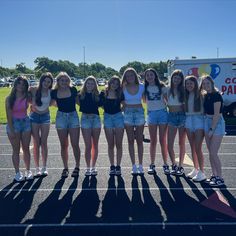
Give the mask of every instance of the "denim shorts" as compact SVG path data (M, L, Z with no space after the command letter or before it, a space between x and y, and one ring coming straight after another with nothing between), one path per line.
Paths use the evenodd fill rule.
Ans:
M138 126L143 125L145 124L144 109L142 108L125 108L124 115L124 123L128 125L134 126Z
M28 116L24 118L12 118L13 127L15 132L17 133L21 133L31 131L31 125L29 117ZM7 123L6 129L7 133L10 133L10 129L8 124Z
M33 113L30 113L29 117L31 122L33 123L40 124L50 124L50 113L48 112L41 114L35 112L31 112Z
M168 125L170 125L178 128L186 126L185 125L186 116L184 112L169 112L168 115Z
M56 118L56 127L57 129L61 129L78 128L79 126L79 118L77 112L75 111L68 113L63 112L59 111L57 111Z
M88 114L82 113L81 122L81 128L87 128L85 129L92 128L101 128L101 123L100 116L96 114Z
M162 109L160 110L148 111L147 122L149 124L157 125L166 124L168 123L168 113L166 109Z
M219 119L215 129L213 133L213 135L225 135L225 122L223 117L222 115ZM211 128L213 118L208 116L205 116L204 121L205 119L204 125L204 129L205 133L208 133L210 128Z
M190 130L190 132L195 132L196 130L200 130L200 129L204 130L204 115L186 115L185 128Z
M124 128L124 118L122 113L120 111L119 113L113 114L104 113L104 127L107 128Z

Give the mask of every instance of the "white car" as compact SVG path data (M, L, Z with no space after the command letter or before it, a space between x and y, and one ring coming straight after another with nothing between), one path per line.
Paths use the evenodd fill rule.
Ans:
M99 86L105 86L106 84L106 80L104 79L98 79L97 82Z

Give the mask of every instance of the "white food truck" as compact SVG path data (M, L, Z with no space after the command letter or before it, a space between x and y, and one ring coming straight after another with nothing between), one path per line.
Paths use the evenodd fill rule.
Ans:
M236 58L223 58L201 59L194 59L196 58L188 59L180 59L176 58L176 59L167 61L167 71L169 80L171 74L175 69L179 69L183 71L184 75L194 75L198 78L205 74L210 75L213 79L217 88L221 91L223 96L224 102L224 116L230 116L236 118Z

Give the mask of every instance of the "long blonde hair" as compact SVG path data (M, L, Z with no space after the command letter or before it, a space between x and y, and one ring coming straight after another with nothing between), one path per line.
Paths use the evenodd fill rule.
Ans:
M133 72L135 76L135 84L140 84L139 77L135 69L131 67L130 67L126 69L123 74L122 79L122 83L121 83L123 88L125 87L127 83L127 79L126 76L128 72Z
M70 83L69 82L69 87L73 86L71 84L71 79L69 75L65 72L61 72L56 76L55 80L56 78L56 83L54 87L54 89L56 89L60 88L59 83L60 79L63 78L63 77L68 79Z
M85 93L86 95L87 90L86 86L88 81L93 81L95 84L95 86L92 92L92 96L95 101L98 101L99 99L99 91L97 82L95 77L91 75L86 78L84 83L81 89L80 94L80 99L82 99L82 101L85 97Z

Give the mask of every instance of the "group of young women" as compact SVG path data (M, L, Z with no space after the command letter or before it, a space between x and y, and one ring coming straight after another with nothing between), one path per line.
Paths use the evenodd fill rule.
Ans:
M143 135L145 120L144 110L142 102L147 104L147 121L150 137L150 164L148 174L155 174L155 163L157 144L157 133L159 128L159 139L163 161L163 170L164 174L184 175L183 163L185 154L185 143L186 133L189 140L194 167L187 176L197 182L206 181L212 186L220 186L224 184L221 171L221 165L218 152L225 130L223 116L222 118L223 100L221 94L215 87L212 78L207 75L202 77L199 84L199 79L191 75L184 78L182 71L176 70L172 73L169 87L161 82L156 71L151 68L146 70L144 74L144 85L140 81L137 72L132 68L127 68L123 74L122 80L117 76L111 77L104 91L99 92L95 77L91 76L87 77L80 91L71 85L71 80L67 73L61 72L56 76L56 86L52 90L53 80L51 73L46 73L41 76L39 86L35 88L29 88L27 80L23 75L16 78L10 95L6 98L7 128L7 133L13 149L12 159L16 174L14 179L18 181L48 174L47 165L48 150L47 141L50 125L49 105L54 105L58 108L56 116L56 129L60 141L61 153L64 168L60 177L65 178L69 176L68 159L69 136L75 160L75 168L70 176L74 177L78 176L80 171L80 150L79 141L81 128L85 146L86 176L97 175L96 163L98 155L98 146L101 129L101 121L98 108L103 106L104 112L104 118L103 122L105 134L108 145L108 155L110 162L110 175L121 175L121 163L123 150L122 143L125 129L127 134L129 155L131 160L133 175L143 175ZM204 171L204 159L202 151L202 144L205 136L213 175L207 180ZM33 151L36 170L34 176L30 169L30 153L29 149L31 134L33 138ZM26 169L25 176L19 171L19 154L21 145ZM179 164L176 163L174 146L177 130L179 135ZM82 114L80 119L76 110L77 103ZM39 167L40 146L43 166ZM135 140L137 145L138 163L135 157ZM168 164L168 154L171 161L171 169ZM32 111L27 115L28 105Z

